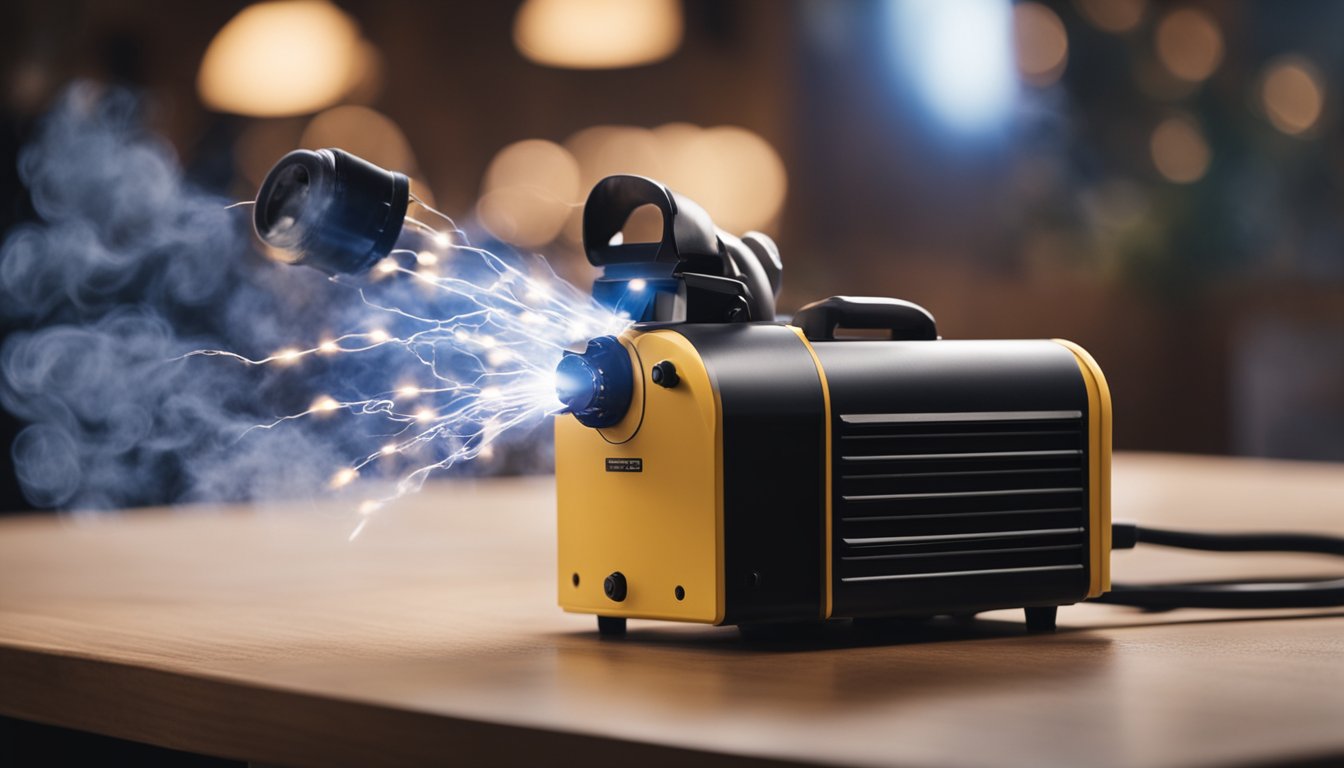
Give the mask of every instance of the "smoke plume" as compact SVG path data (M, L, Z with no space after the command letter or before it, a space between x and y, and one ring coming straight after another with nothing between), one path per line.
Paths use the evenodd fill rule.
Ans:
M354 359L310 360L301 366L250 366L185 355L193 350L220 349L259 359L289 344L312 345L319 336L368 326L371 310L355 290L329 280L315 270L278 264L257 254L251 243L248 208L226 210L229 200L194 187L185 179L170 147L143 128L142 103L129 92L80 83L68 90L19 156L19 170L39 219L6 232L0 255L0 315L15 329L0 350L0 405L29 424L13 442L12 456L25 496L37 506L89 509L190 501L252 500L307 495L326 488L333 473L384 439L385 424L341 418L343 414L284 422L283 428L253 428L307 409L318 392L343 401L368 396L360 387L372 375L385 382L401 362L379 353Z

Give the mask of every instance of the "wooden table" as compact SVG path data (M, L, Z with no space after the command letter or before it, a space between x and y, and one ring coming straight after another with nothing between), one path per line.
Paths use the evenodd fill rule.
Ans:
M930 766L1192 766L1344 759L1344 611L1143 613L1095 604L1064 609L1053 636L1026 636L1017 611L872 637L842 624L813 637L763 643L743 640L734 629L633 622L625 640L599 640L592 617L565 615L554 606L553 493L550 478L441 483L378 514L352 542L352 518L329 508L148 511L91 517L15 518L0 521L0 714L201 753L276 764L650 765L770 762ZM1203 528L1344 530L1344 467L1151 455L1118 456L1114 482L1116 518ZM1116 553L1115 576L1127 581L1340 571L1326 558L1194 554L1157 550Z

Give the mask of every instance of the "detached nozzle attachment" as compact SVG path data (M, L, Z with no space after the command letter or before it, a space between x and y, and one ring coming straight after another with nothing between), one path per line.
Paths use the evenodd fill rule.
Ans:
M305 264L331 274L361 273L389 254L401 231L409 202L409 179L404 174L388 171L337 148L316 150L297 150L286 154L269 172L259 190L254 210L254 227L262 242L292 255L296 263Z
M557 367L557 396L566 407L564 412L572 413L580 423L593 428L603 428L615 425L624 417L630 406L634 389L633 368L628 353L615 336L603 336L589 340L584 353L566 352Z

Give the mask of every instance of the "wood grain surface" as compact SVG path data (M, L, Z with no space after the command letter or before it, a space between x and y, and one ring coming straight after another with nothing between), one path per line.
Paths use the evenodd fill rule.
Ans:
M0 520L0 714L182 749L273 764L652 765L782 762L870 766L1207 766L1344 760L1344 611L1176 612L1152 614L1093 604L1062 609L1056 635L1027 636L1016 611L987 614L975 621L864 633L844 623L769 641L745 640L733 629L634 621L625 640L599 640L592 617L567 615L554 606L554 494L550 478L441 483L378 513L352 542L355 517L337 507L151 510L114 514ZM1344 531L1344 467L1334 465L1124 454L1115 465L1115 519L1211 529ZM1254 575L1338 575L1344 564L1313 556L1207 555L1156 549L1114 555L1116 580L1143 581Z

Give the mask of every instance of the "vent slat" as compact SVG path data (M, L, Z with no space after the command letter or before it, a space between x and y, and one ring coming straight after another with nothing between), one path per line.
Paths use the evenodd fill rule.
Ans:
M879 575L870 576L842 577L841 582L854 582L917 579L937 578L976 575L991 575L1048 571L1082 570L1083 564L1062 565L989 569L924 573Z
M845 501L852 502L882 501L913 499L963 498L994 496L1015 496L1031 494L1048 494L1077 493L1082 491L1082 487L1059 487L1051 488L1005 489L981 491L966 491L925 493L850 495L842 496Z
M921 461L939 459L991 459L1025 457L1046 457L1081 456L1082 451L1077 449L1067 449L1065 450L1016 451L973 452L955 453L939 453L921 454L917 453L884 455L862 455L856 454L842 455L841 459L845 461Z
M1077 430L1024 430L1022 431L995 431L922 433L918 432L896 433L889 432L869 434L842 435L841 439L847 441L877 440L886 439L918 439L941 438L973 438L1006 436L1013 437L1052 435L1066 435L1075 434Z
M841 517L840 521L846 523L863 523L929 519L938 520L1001 516L1018 516L1032 514L1081 513L1081 507L1068 507L1000 510L996 510L973 512L949 512L918 514L888 515L874 516L870 515Z
M841 475L839 479L848 480L853 479L868 480L910 478L998 476L1003 475L1017 476L1033 474L1050 474L1069 473L1077 471L1077 467L1061 467L1059 468L1030 468L1016 469L951 471L931 472L889 473L881 474L851 474Z
M937 557L948 557L970 555L989 555L1015 553L1072 551L1076 549L1077 544L1058 545L980 550L958 550L946 552L929 552L897 553L847 556L842 559L848 561L898 560Z
M1083 528L1063 528L1059 529L1000 531L919 536L848 538L843 539L844 543L850 545L889 544L909 544L941 541L1024 538L1036 536L1051 536L1083 533Z

